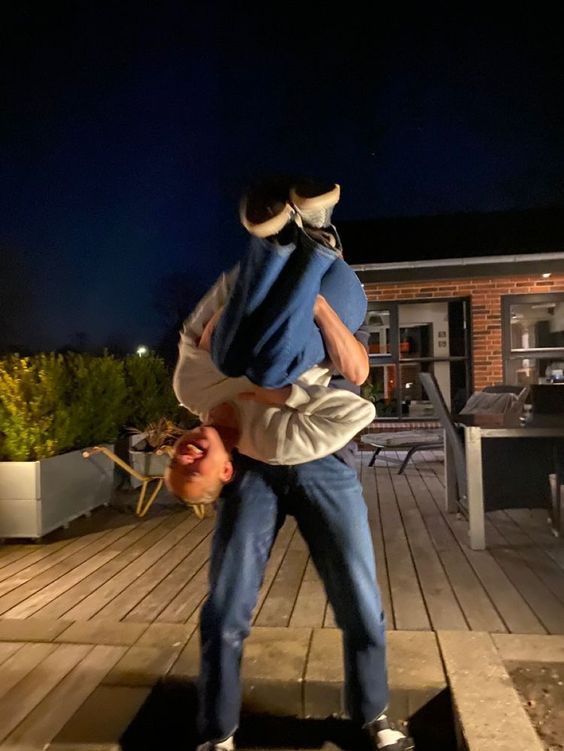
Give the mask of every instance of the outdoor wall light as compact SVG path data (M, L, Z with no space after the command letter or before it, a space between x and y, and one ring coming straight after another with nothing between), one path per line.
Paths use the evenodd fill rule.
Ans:
M551 277L551 272L547 272L542 274L542 278L547 279Z

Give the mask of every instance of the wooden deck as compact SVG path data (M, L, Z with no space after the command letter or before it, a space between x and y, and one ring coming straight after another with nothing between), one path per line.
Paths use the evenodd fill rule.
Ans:
M492 632L564 634L564 542L552 536L543 511L519 510L487 514L488 550L472 551L467 544L467 525L464 520L442 512L443 472L440 452L422 452L401 476L396 474L400 456L387 452L372 469L367 466L370 452L364 452L360 470L373 535L380 584L389 629L408 630L466 629ZM164 503L142 522L130 514L102 509L90 519L76 521L67 532L41 544L19 545L6 544L0 550L0 619L91 620L196 624L199 608L206 593L207 563L214 520L199 521L184 510ZM260 626L331 627L335 625L320 582L293 519L288 519L275 543L255 613L254 624Z
M196 623L207 586L207 565L214 520L198 520L183 508L165 501L140 522L129 512L104 508L39 544L5 544L0 550L0 748L108 751L121 748L115 743L162 675L192 675L197 659ZM371 452L364 452L359 470L369 511L383 601L389 629L431 639L434 631L461 630L516 634L564 634L564 541L553 537L543 511L514 510L487 515L488 550L472 551L467 544L467 522L443 511L443 466L440 452L421 452L401 476L396 473L402 456L392 453L381 454L374 468L367 467ZM292 640L297 633L305 651L315 630L335 627L332 612L293 519L287 519L274 546L254 616L255 627L277 627ZM322 631L328 638L336 632Z

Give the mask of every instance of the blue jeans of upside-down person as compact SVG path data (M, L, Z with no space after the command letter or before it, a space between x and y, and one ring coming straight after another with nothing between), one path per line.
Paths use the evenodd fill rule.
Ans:
M272 466L235 454L236 475L233 483L225 487L219 507L212 548L210 572L210 592L201 613L201 668L199 682L198 726L202 740L221 740L233 734L238 725L241 700L240 669L243 641L249 635L251 618L271 548L287 514L293 515L308 546L335 613L336 620L343 633L347 709L352 718L362 724L369 723L382 713L389 701L385 654L385 624L376 577L373 550L365 505L356 472L333 456L294 466Z
M241 263L235 283L212 338L211 355L218 369L227 376L236 377L246 375L254 384L275 389L290 384L311 367L324 361L327 356L322 336L313 318L313 308L318 294L323 295L350 331L355 332L364 321L367 304L363 288L355 272L332 250L310 238L304 231L296 227L293 241L283 246L266 239L252 238L248 250Z

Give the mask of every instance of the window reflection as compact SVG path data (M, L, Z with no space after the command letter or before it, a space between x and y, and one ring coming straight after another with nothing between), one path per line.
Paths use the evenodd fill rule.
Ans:
M387 310L368 310L366 324L370 332L369 345L369 355L390 354L390 312Z
M564 301L540 301L542 302L514 304L510 305L510 326L511 350L534 349L551 349L564 347Z

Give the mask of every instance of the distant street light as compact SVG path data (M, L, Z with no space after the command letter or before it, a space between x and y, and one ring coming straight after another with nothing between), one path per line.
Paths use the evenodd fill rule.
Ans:
M136 350L136 354L141 357L148 354L148 347L144 345L139 345Z

